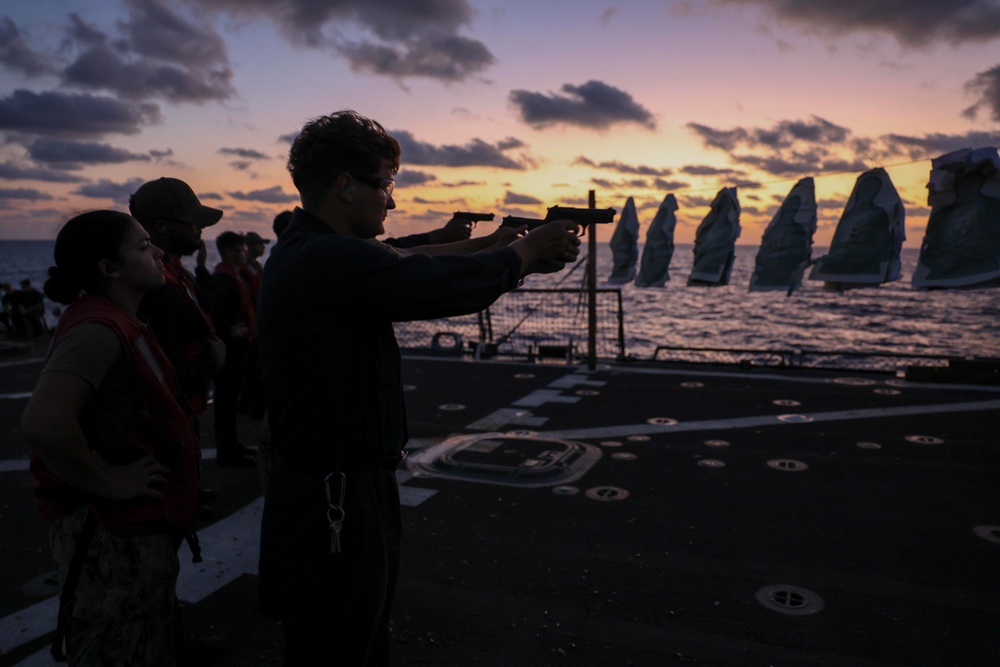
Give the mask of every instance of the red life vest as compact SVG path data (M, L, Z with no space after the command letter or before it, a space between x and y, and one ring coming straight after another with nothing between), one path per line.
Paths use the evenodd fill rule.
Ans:
M255 308L257 304L262 280L262 268L260 264L257 260L249 260L247 264L240 268L240 273L246 282L252 302Z
M209 355L207 341L217 339L210 315L203 310L197 300L194 285L181 264L179 257L164 263L165 284L175 287L189 307L205 324L203 336L184 345L179 351L181 358L187 362L200 362ZM197 386L182 386L183 393L187 398L192 413L195 417L201 415L207 407L211 381L197 382ZM190 380L186 385L191 385Z
M257 330L256 315L255 308L247 285L234 268L224 262L219 262L214 271L229 276L236 284L240 298L240 322L246 325L248 330L247 341L252 342L256 341Z
M167 468L166 480L159 488L165 499L140 498L124 501L114 501L90 495L63 481L44 464L33 450L29 468L35 479L36 504L41 517L50 520L63 516L85 502L102 524L124 533L155 532L189 533L194 526L200 453L199 441L192 428L190 416L181 407L177 380L172 366L149 329L110 300L99 296L85 295L69 306L61 316L52 339L52 350L66 331L83 322L99 322L111 328L117 335L132 373L138 402L138 411L128 426L123 443L112 448L97 441L95 430L83 416L81 427L89 445L111 465L122 465L150 455Z

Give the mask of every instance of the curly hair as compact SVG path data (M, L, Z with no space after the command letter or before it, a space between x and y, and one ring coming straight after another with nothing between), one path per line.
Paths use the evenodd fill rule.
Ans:
M341 172L361 172L373 174L381 168L383 161L389 161L394 175L398 170L401 151L398 142L386 132L382 125L351 110L345 110L313 119L306 123L292 144L287 163L287 168L305 204L310 201L318 201Z

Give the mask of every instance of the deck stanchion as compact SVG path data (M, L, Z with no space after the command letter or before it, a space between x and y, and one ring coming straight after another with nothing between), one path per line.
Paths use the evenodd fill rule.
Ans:
M592 225L588 236L587 282L588 286L588 353L587 357L588 369L593 372L596 368L596 329L597 325L596 308L596 265L597 243L596 238L597 232L596 225ZM588 196L588 204L591 209L596 208L595 190L590 190Z

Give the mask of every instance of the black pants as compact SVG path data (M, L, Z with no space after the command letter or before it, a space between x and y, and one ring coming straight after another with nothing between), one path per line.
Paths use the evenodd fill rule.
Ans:
M344 523L341 534L342 552L331 555L331 540L323 475L299 475L277 470L271 474L262 521L260 568L261 587L275 602L285 630L284 664L288 667L320 665L388 666L389 621L399 573L401 521L398 492L394 472L385 470L348 473Z
M243 386L247 363L247 357L250 346L244 339L236 338L226 343L226 362L215 378L214 405L214 432L218 459L233 458L239 456L238 450L237 420L239 396Z
M239 404L240 412L247 414L254 419L262 419L265 411L265 400L261 380L261 372L256 343L249 348L246 360L246 372Z

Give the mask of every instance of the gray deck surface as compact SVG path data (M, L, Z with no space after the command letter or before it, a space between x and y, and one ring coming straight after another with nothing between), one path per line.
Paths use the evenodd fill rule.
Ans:
M393 622L393 660L396 665L678 665L797 666L1000 665L1000 387L916 384L881 374L633 364L600 365L593 373L580 366L404 358L412 452L400 478L405 525L403 569ZM205 564L184 563L179 587L187 626L198 635L222 635L230 650L216 665L280 665L280 627L256 607L257 528L262 504L256 470L219 469L212 459L211 428L206 435L205 484L217 490L213 516L201 529ZM34 513L26 461L28 450L15 428L41 364L18 353L0 357L0 481L0 664L50 664L45 653L54 618L52 572L45 525ZM260 423L240 418L245 444L256 444Z

